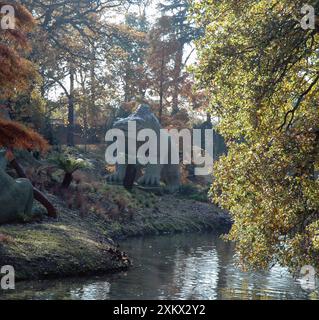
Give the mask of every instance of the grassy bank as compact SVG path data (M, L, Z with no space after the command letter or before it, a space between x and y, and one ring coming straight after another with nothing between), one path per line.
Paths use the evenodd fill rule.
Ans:
M105 184L106 171L104 157L104 148L95 146L93 150L72 149L71 153L76 158L84 158L92 164L89 169L77 171L74 175L74 180L68 189L61 192L59 186L63 179L64 171L58 168L52 168L52 164L46 158L40 161L36 160L27 153L21 153L19 160L28 171L28 176L36 187L45 193L57 209L59 215L57 219L50 219L44 214L42 219L31 223L7 225L0 226L0 265L14 265L17 280L70 276L111 272L122 270L130 267L130 262L126 255L120 252L115 244L116 240L129 237L181 232L199 232L205 230L210 230L217 233L226 233L230 227L229 216L215 206L207 202L207 190L192 184L183 186L178 194L171 195L160 192L156 194L136 188L129 192L121 186ZM36 211L39 215L43 209L36 204Z
M114 241L120 238L178 232L196 232L204 230L210 230L220 233L227 232L230 225L227 215L211 204L175 197L171 195L165 195L159 196L136 189L131 194L119 186L108 186L115 194L124 194L131 205L120 214L116 212L113 216L90 212L83 214L78 211L66 209L64 202L55 197L51 196L59 211L59 218L55 220L46 218L39 222L11 225L4 225L0 227L0 265L14 265L17 280L57 277L114 272L128 268L130 264L128 257L117 249Z
M11 225L4 225L0 227L0 265L10 265L14 266L17 280L67 276L109 272L126 269L130 264L129 259L114 247L112 241L107 238L100 228L99 224L94 217L80 217L78 213L67 209L61 206L56 198L55 200L59 211L59 218L55 220L47 218L40 222Z
M135 189L131 196L143 206L132 215L128 215L126 218L121 217L113 222L107 227L109 236L116 239L118 238L136 236L152 235L181 232L198 232L208 230L217 233L227 233L230 227L230 221L227 214L212 204L191 200L176 196L167 194L159 196L141 190ZM121 189L123 187L115 187Z

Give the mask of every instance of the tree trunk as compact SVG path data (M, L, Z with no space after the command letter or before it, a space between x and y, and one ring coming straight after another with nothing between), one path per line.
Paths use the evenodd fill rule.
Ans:
M174 79L172 103L172 115L178 114L179 110L179 84L182 68L183 50L183 46L179 43L179 47L176 53L175 59L174 72Z
M127 62L125 65L125 66L124 83L125 81L124 90L124 101L126 102L130 102L131 98L130 90L129 79L129 66Z
M34 197L37 201L41 203L47 210L48 216L55 218L57 217L57 213L55 208L51 202L40 192L37 188L33 187ZM17 159L13 159L10 163L11 166L15 169L17 173L20 178L27 178L27 177L23 169L20 164L15 160Z
M73 180L73 176L72 173L68 173L69 172L65 173L65 174L61 187L63 189L68 189Z
M68 126L67 141L67 145L70 146L74 146L74 67L72 66L70 66L70 93L68 99Z
M134 184L135 179L137 172L136 165L132 164L128 164L126 168L125 179L124 177L123 185L127 190L131 190Z
M88 107L87 103L84 103L83 107L82 105L83 111L83 121L84 141L84 149L86 153L87 151L87 145L89 142L89 137L88 118ZM88 95L88 93L86 89L86 85L83 74L82 70L79 71L81 82L82 94L86 96ZM91 86L91 94L92 98L91 101L93 100L92 85L92 83ZM91 83L93 81L91 77ZM93 102L93 107L94 105L94 103L95 99ZM94 108L90 109L93 110L94 110Z
M163 109L163 105L164 87L164 75L165 57L165 52L163 47L162 52L161 68L160 73L160 90L159 94L160 98L159 113L158 119L161 124L162 119Z

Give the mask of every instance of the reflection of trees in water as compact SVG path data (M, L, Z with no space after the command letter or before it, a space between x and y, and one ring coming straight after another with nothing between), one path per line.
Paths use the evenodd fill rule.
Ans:
M216 289L218 274L218 260L215 249L211 249L210 251L205 251L201 252L201 256L193 257L187 257L185 260L185 268L182 273L178 270L178 277L181 277L181 281L180 292L178 298L185 299L212 299L216 298Z
M134 257L133 262L134 265L132 269L128 271L124 280L122 274L117 277L112 277L114 281L111 288L112 298L114 298L113 294L114 292L116 298L116 292L121 292L122 294L125 289L127 298L158 298L166 289L167 284L173 284L173 274L175 262L174 258L176 251L176 242L174 241L174 237L166 236L160 236L155 238L133 239L125 244L125 249L130 255ZM127 285L127 289L123 287Z
M110 294L109 296L111 285L109 282L105 281L97 281L97 282L84 285L79 289L80 288L72 289L70 291L70 295L71 299L76 300L74 299L83 300L106 300L110 299Z
M184 238L184 242L179 244L178 248L174 256L174 268L173 279L166 287L166 294L161 297L163 298L194 299L202 298L205 299L211 299L216 297L216 286L218 279L218 260L216 251L214 247L214 239L207 235L203 237L199 235Z
M255 272L244 272L236 265L235 260L232 255L226 259L229 261L219 259L224 268L224 274L219 276L220 281L218 299L240 299L244 300L255 299L291 299L295 297L304 297L300 289L300 288L289 274L289 273L282 268L275 267L269 271ZM224 253L220 256L224 256L226 251L223 247L224 243L219 243L220 246L219 253Z
M217 286L217 299L225 299L224 294L226 288L226 291L228 287L227 284L228 271L229 265L233 263L233 259L234 253L233 245L229 242L222 241L220 238L219 240L215 241L216 249L218 257L219 263L218 273Z
M126 242L122 249L128 252L130 256L134 257L134 267L127 272L96 278L97 277L65 279L36 282L17 283L15 292L6 294L0 298L51 299L162 299L168 298L185 299L254 299L271 297L276 298L306 298L308 293L303 293L300 287L281 269L276 268L270 272L258 273L243 273L234 265L233 250L232 245L207 234L188 234L184 235L165 236L141 239L131 239Z
M208 292L209 297L215 294L216 280L217 276L216 272L218 266L216 254L213 248L213 238L207 235L196 235L179 235L140 239L134 239L130 244L125 246L125 250L131 253L134 258L135 267L127 273L125 282L128 287L126 293L128 298L135 297L137 292L141 293L141 297L150 298L179 298L188 299L204 297L204 293ZM111 293L123 290L121 281L115 281L112 284Z
M101 282L100 280L92 278L93 277L87 278L67 278L51 280L32 281L16 282L16 289L12 291L6 291L4 295L0 298L9 299L19 299L48 300L52 299L57 300L72 300L77 299L81 300L98 299L109 299L108 290L110 288L110 284L106 281Z
M291 288L291 292L296 293L300 290L286 274L280 275L281 272L245 273L235 266L233 245L212 236L195 234L197 235L180 235L160 237L153 239L147 239L145 243L141 241L140 252L136 252L136 243L132 244L135 260L143 261L143 265L138 273L138 286L136 290L142 292L144 297L149 298L207 299L230 299L234 298L245 299L264 299L271 296L287 298L287 288ZM276 292L276 287L282 289ZM263 288L270 290L263 292ZM159 251L162 255L156 255ZM143 273L144 268L148 269Z

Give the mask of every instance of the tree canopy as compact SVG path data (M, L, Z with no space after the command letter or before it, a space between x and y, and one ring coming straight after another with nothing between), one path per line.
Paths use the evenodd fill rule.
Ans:
M35 70L31 62L26 59L25 55L30 49L26 34L35 26L35 22L31 14L26 8L19 4L12 4L15 12L15 29L0 29L1 42L0 47L0 59L1 63L0 72L0 98L10 97L18 92L27 88L35 75ZM12 149L15 148L44 151L48 148L47 142L36 132L27 128L20 123L0 118L0 147L4 147ZM8 3L0 1L0 8Z
M209 92L210 110L219 120L219 130L227 140L228 154L220 159L215 165L215 179L211 192L215 202L231 212L234 224L228 238L236 241L241 263L247 267L266 268L278 262L293 269L309 264L319 267L319 182L316 177L319 163L319 117L318 106L319 64L318 53L319 43L318 24L314 29L301 27L303 1L247 0L205 0L194 3L193 10L197 23L205 29L205 36L197 42L199 61L195 69L199 87L204 88ZM317 1L309 1L317 13L319 12L319 5Z
M30 82L30 78L35 77L34 69L30 61L27 60L24 55L30 48L27 39L27 34L34 26L34 20L31 14L22 6L18 4L13 4L9 4L14 8L15 14L15 29L4 29L0 28L0 37L1 41L0 46L0 59L1 63L0 72L0 98L6 98L12 95L17 90L21 90L26 88ZM6 1L0 1L0 8L8 4Z

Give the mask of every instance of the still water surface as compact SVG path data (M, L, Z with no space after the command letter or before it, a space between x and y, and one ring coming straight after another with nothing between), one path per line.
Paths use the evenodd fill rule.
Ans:
M276 266L269 272L252 273L254 272L245 273L236 268L233 246L210 234L186 234L182 235L171 235L133 239L121 243L121 248L134 258L134 265L129 271L102 277L77 278L43 281L21 282L16 284L16 290L0 294L0 299L315 299L319 296L317 292L310 293L302 290L298 281L293 278L285 269Z

